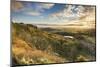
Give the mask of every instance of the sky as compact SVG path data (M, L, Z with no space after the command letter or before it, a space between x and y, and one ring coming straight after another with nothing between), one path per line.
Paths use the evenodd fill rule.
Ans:
M73 22L77 21L75 22L82 20L83 18L83 21L85 17L85 20L88 15L90 18L92 17L92 21L94 21L93 19L95 19L94 12L95 14L95 7L91 6L74 5L63 4L55 3L41 3L37 2L36 4L36 2L32 2L18 1L17 2L13 1L11 7L11 18L13 22L21 23L25 23L38 24L58 24L69 23ZM91 17L89 16L92 15Z

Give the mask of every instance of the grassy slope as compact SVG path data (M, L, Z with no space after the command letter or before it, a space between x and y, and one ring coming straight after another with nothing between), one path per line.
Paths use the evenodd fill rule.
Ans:
M54 63L61 63L66 62L83 61L89 61L94 59L92 58L90 58L94 56L91 56L91 53L88 48L82 46L82 44L76 39L65 39L63 36L56 34L49 33L45 31L42 31L35 26L27 24L13 23L12 24L12 40L13 40L12 42L13 46L12 44L13 60L14 62L13 63L14 65L19 64L37 64Z

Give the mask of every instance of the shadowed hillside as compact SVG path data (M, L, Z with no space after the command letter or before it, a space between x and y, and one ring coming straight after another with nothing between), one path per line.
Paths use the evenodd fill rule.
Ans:
M83 36L74 36L74 38L65 38L64 36L57 33L54 33L48 32L44 30L42 30L33 25L29 24L17 23L12 23L12 52L13 58L12 57L13 62L13 65L22 65L27 64L25 65L34 64L39 64L56 63L72 62L81 61L94 61L95 59L95 40L94 42L95 38L93 41L93 37L89 36L81 35Z

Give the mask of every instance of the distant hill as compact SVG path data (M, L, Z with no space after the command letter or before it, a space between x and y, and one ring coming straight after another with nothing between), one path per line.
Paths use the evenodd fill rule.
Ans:
M49 33L38 28L37 27L37 26L29 24L19 23L12 23L12 55L13 65L23 65L27 64L25 65L34 64L41 64L58 63L70 62L81 61L89 61L94 60L90 58L94 56L91 56L91 52L90 51L90 55L87 48L82 46L82 45L78 40L74 38L75 39L68 39L64 38L64 36L56 34L50 33Z

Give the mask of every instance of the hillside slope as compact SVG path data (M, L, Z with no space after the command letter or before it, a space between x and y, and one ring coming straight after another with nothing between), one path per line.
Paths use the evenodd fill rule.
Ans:
M63 63L67 62L84 61L92 61L96 59L94 59L95 55L91 55L92 51L91 53L88 48L84 47L83 46L78 40L74 38L72 39L68 38L68 39L65 38L61 35L50 33L41 30L35 26L30 24L16 23L12 23L12 55L13 65L22 65L27 64L25 65L34 64L39 64L56 63Z

